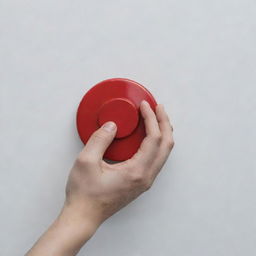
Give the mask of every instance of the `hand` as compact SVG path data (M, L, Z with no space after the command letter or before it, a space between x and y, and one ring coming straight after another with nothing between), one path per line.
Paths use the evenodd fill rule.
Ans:
M172 127L162 105L157 105L156 110L156 115L147 102L143 101L140 107L141 113L145 123L146 135L138 151L132 158L120 163L114 164L109 164L102 159L105 151L111 143L115 136L116 132L116 125L112 122L108 122L95 132L92 135L84 148L76 160L70 174L66 189L66 201L65 205L79 211L92 221L98 225L141 194L143 192L149 189L172 149L174 144L172 133Z
M172 149L174 144L172 134L172 127L162 105L157 105L155 114L147 102L142 102L140 107L141 113L145 123L146 135L137 153L129 160L115 164L109 164L103 160L104 153L114 138L116 133L116 125L112 122L108 122L95 132L90 138L76 160L69 176L66 188L66 199L62 210L59 216L26 255L29 256L41 256L45 255L52 256L69 256L76 255L82 246L94 233L102 222L137 197L142 193L150 188L154 180L161 169Z

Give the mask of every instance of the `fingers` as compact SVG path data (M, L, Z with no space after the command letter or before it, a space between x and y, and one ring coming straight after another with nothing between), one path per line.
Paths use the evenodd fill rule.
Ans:
M154 112L151 108L148 102L144 101L142 101L140 107L141 114L144 120L146 133L146 136L142 142L139 149L136 154L131 159L136 160L136 164L140 164L145 166L149 166L152 162L154 159L156 155L161 142L161 134L156 116Z
M87 142L80 154L80 158L85 159L86 159L92 162L96 162L101 161L106 150L113 140L115 136L117 128L115 123L111 121L107 122L103 125L103 126L93 133Z
M128 160L127 164L131 166L130 170L135 170L133 171L129 171L131 175L140 175L146 182L146 184L152 184L155 178L163 166L167 159L174 145L173 136L173 129L170 123L169 118L162 105L156 105L156 115L152 110L149 105L142 103L141 106L141 113L143 117L145 122L146 136L143 141L138 151L132 158Z
M170 151L173 147L174 146L173 135L173 128L171 124L168 116L164 109L163 105L159 104L156 108L156 117L158 121L160 130L162 135L162 144L163 150L164 148L166 152Z
M152 138L156 138L160 136L161 136L159 126L157 121L156 116L154 112L147 101L142 101L140 108L142 116L144 119L145 127L147 136Z
M157 158L155 160L153 166L154 175L156 176L157 174L161 169L163 165L166 161L174 145L173 134L173 128L171 124L168 116L164 109L163 105L159 104L156 108L156 117L158 121L160 130L162 135L162 141Z

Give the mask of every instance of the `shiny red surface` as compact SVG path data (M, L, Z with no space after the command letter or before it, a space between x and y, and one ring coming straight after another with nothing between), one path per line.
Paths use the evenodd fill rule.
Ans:
M100 126L104 124L106 122L110 120L116 123L117 127L117 132L115 137L120 138L125 137L131 134L137 126L138 124L139 119L139 115L138 111L136 107L130 100L123 98L115 98L117 99L112 99L104 103L100 109L98 115L98 122Z
M115 161L122 161L131 158L137 151L141 143L145 136L145 129L144 122L139 110L140 102L143 100L147 100L154 112L157 103L152 95L145 87L134 81L122 78L114 78L112 79L104 80L94 86L85 94L80 103L77 112L77 127L79 135L85 145L92 133L100 127L104 123L108 121L114 121L117 125L117 133L115 138L104 154L104 158Z

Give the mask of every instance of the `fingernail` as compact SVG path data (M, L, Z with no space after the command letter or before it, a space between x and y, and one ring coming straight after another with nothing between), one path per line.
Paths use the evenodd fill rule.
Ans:
M116 124L114 122L110 121L108 122L107 122L103 125L103 129L104 129L109 132L111 132L115 130L116 128Z

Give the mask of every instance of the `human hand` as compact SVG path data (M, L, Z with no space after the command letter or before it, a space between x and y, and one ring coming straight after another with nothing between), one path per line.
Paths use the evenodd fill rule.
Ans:
M172 127L162 105L156 105L156 115L147 102L143 102L140 106L141 113L145 123L146 136L140 146L139 150L131 158L126 161L115 164L109 164L103 160L104 153L114 138L116 133L116 125L112 122L108 122L95 132L94 132L77 158L73 166L69 176L66 188L66 199L62 210L58 217L29 251L26 256L41 256L45 255L52 256L58 255L63 256L71 256L76 255L85 242L93 235L101 223L141 194L150 188L153 182L169 155L174 145L172 134Z
M116 133L116 125L112 122L107 122L101 128L94 132L77 158L70 173L66 188L66 198L65 207L72 208L75 212L80 211L82 215L90 219L91 223L95 223L96 227L105 220L137 197L142 193L150 188L153 182L169 155L174 145L172 133L172 127L162 105L156 105L156 115L147 102L144 100L140 106L141 113L145 123L146 135L137 153L131 158L126 161L114 164L109 164L103 160L104 153L114 138Z

